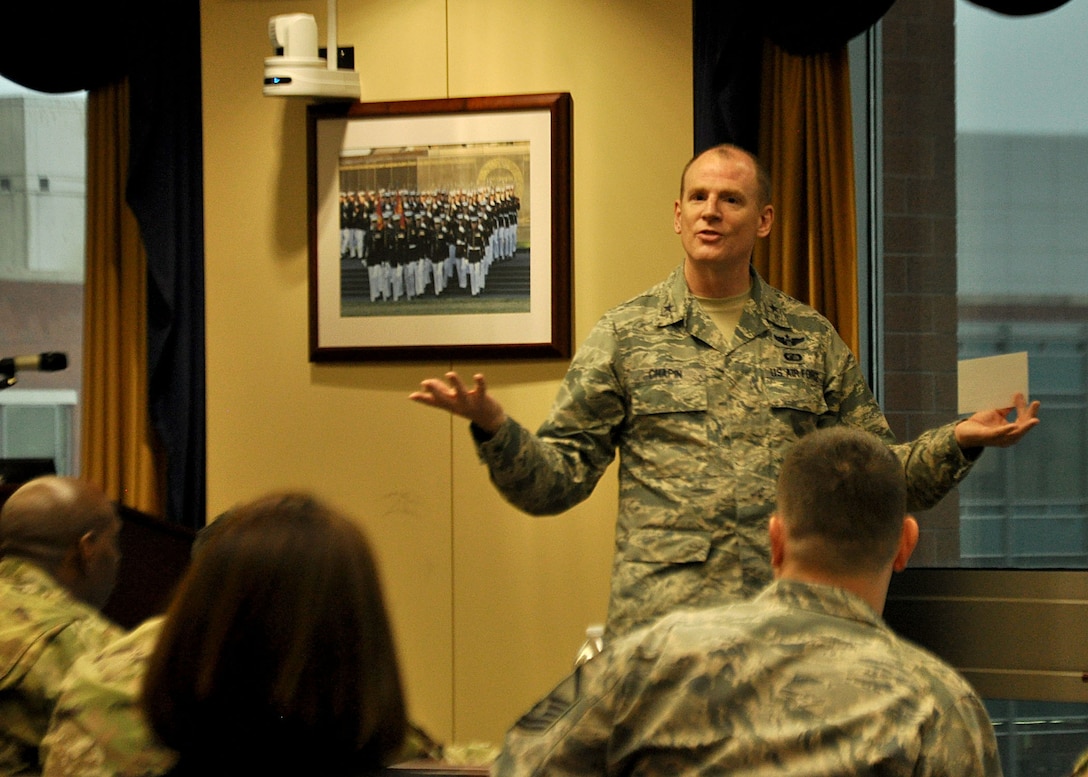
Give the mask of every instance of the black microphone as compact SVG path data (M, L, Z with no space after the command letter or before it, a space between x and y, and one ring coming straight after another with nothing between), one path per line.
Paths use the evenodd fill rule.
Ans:
M62 352L45 352L40 354L31 356L19 356L0 359L0 374L10 376L19 371L38 371L49 372L67 369L67 355Z

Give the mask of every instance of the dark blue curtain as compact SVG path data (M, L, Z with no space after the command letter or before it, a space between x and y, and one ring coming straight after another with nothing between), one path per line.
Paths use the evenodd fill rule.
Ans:
M206 485L204 281L200 33L199 0L173 3L151 3L155 33L138 36L136 55L141 64L130 71L130 162L126 198L137 219L148 258L148 386L150 419L166 452L166 519L195 528L204 526Z
M693 0L693 68L694 154L720 143L733 143L753 153L757 152L760 97L760 72L763 35L758 22L759 11L751 3L717 0Z
M765 0L759 3L737 0L693 0L694 152L722 143L733 143L754 153L758 152L762 54L764 42L769 40L791 54L802 55L836 50L876 22L891 7L893 0L840 0L824 2L809 0Z
M206 510L204 276L199 0L179 0L151 3L129 1L83 5L21 4L22 27L9 26L6 44L0 48L0 75L36 91L59 93L89 89L130 77L130 159L126 198L137 219L148 258L148 385L151 422L166 452L166 520L195 528L202 527Z

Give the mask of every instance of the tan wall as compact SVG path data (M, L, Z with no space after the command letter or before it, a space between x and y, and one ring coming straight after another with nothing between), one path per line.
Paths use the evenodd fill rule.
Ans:
M588 502L561 516L533 519L514 510L496 494L473 450L465 422L406 400L420 379L454 369L466 375L482 370L510 413L535 429L550 405L567 364L561 361L315 365L308 362L305 100L262 97L263 58L271 53L266 27L270 16L294 12L314 13L324 45L326 4L309 0L202 0L207 298L208 481L210 514L264 491L287 486L310 488L360 518L379 552L414 718L442 740L499 742L506 728L566 673L588 623L604 620L616 499L614 469ZM669 0L339 0L339 43L354 46L364 101L568 91L573 95L574 155L574 328L576 345L604 310L662 278L681 258L671 227L671 207L692 142L690 5Z

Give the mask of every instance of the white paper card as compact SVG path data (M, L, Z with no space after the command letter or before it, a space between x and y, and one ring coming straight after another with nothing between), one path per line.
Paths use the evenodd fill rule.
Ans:
M1030 396L1028 388L1028 356L1026 351L1008 354L964 360L958 362L958 413L969 414L982 410L1010 407L1014 393L1023 393L1026 398Z

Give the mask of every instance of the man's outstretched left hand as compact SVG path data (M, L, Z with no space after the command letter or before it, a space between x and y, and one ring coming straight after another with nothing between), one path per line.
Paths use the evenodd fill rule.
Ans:
M957 424L955 428L955 438L962 449L977 447L1008 447L1015 444L1041 421L1037 416L1040 405L1039 400L1029 403L1023 393L1016 393L1013 398L1013 405L1008 408L979 411ZM1014 409L1016 412L1015 419L1011 421L1007 419Z

